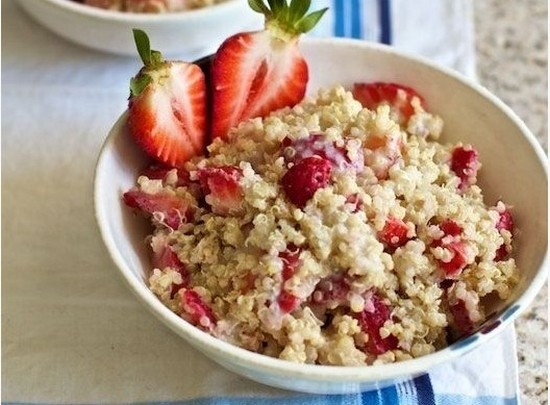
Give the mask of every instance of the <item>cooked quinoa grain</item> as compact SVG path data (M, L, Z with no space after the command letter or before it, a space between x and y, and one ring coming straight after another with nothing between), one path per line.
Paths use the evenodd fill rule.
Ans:
M438 143L443 127L442 119L424 110L419 100L413 100L414 114L400 125L391 107L382 105L374 111L365 108L342 86L324 90L291 109L278 110L267 117L248 120L231 131L226 142L217 138L209 147L208 156L194 159L179 169L165 170L153 167L144 171L134 188L123 195L126 203L148 213L154 228L150 239L153 268L149 280L150 288L166 306L196 326L221 339L246 349L293 362L336 365L365 365L395 362L432 353L471 331L485 319L484 299L507 299L517 281L518 273L512 253L513 225L510 209L501 201L484 204L482 191L476 182L481 165L472 145Z

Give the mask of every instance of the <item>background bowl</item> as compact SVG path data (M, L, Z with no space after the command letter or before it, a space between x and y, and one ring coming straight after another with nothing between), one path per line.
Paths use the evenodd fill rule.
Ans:
M430 355L394 364L358 367L340 367L296 364L246 351L219 340L192 326L165 307L148 289L146 283L149 261L144 239L148 229L147 221L139 221L121 202L121 194L133 186L139 169L145 166L148 159L135 145L126 127L127 114L123 114L110 132L98 159L95 182L95 205L97 221L106 246L124 279L135 294L157 317L194 347L225 367L251 379L273 386L314 393L344 393L383 387L399 380L419 375L435 365L450 361L483 344L500 332L527 307L542 286L547 276L547 180L546 157L533 135L513 112L485 89L469 82L454 72L434 65L424 60L401 54L388 47L359 41L339 39L303 39L301 46L310 67L309 95L319 88L340 83L349 88L356 81L393 81L416 88L425 98L430 110L440 115L446 123L442 141L472 143L478 150L483 167L478 180L484 190L487 203L492 204L499 198L514 206L514 220L519 233L515 238L516 258L522 277L510 299L489 309L490 317L478 332ZM350 62L334 64L334 60Z
M53 32L70 41L96 50L123 55L137 55L131 30L137 27L147 32L153 45L162 47L162 54L178 56L191 60L214 52L224 39L239 31L260 27L263 20L260 15L252 11L245 0L230 0L204 8L179 12L160 14L142 14L121 12L101 9L84 5L68 0L18 0L22 8L35 20Z

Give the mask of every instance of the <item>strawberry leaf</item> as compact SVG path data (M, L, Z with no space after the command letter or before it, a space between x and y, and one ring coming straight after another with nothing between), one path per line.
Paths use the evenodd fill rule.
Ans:
M145 66L149 66L152 61L152 55L149 38L145 32L139 29L132 29L133 33L134 39L138 53Z
M248 0L248 3L252 10L256 12L261 13L265 15L269 14L270 12L269 8L265 5L263 0Z
M298 32L305 33L312 30L328 9L329 8L324 8L311 13L298 21L295 26Z
M304 17L307 12L309 9L311 4L311 0L291 0L290 6L289 7L291 11L291 18L293 21L297 21Z

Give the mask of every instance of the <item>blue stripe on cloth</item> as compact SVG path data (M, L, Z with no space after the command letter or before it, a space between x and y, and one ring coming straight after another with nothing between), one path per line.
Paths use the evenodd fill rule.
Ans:
M345 25L344 4L344 0L334 0L334 35L337 37L345 37Z
M391 385L391 386L386 387L379 391L381 399L380 404L383 405L390 405L399 404L400 402L398 397L398 393L397 389L395 385Z
M366 392L360 395L351 394L347 395L301 395L282 397L215 397L201 398L177 401L162 401L134 402L126 403L126 405L254 405L258 404L265 405L378 405L398 405L404 403L412 403L402 401L403 398L397 396L392 399L383 397L382 391L372 391ZM490 396L476 396L435 394L435 403L438 405L518 405L518 401L517 397L509 398ZM35 402L2 402L3 405L56 405L55 403ZM83 405L103 405L100 403L84 403ZM426 405L417 398L416 398L418 405ZM386 402L390 400L394 402Z
M413 382L415 386L418 400L418 403L422 405L435 405L434 393L432 385L429 374L423 374L413 379Z
M379 0L379 9L380 31L380 42L388 45L392 43L392 35L391 12L391 4L390 0Z
M351 37L357 39L362 39L362 11L361 7L362 3L360 0L351 0Z

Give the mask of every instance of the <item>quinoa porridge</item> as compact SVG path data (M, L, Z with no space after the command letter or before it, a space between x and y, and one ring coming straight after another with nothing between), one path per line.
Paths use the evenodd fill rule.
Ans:
M72 0L94 7L123 12L140 13L163 13L176 12L205 7L210 6L224 1L226 0Z
M509 207L499 200L484 204L482 191L476 183L481 164L472 145L438 143L443 127L442 119L426 111L419 99L413 98L410 116L401 116L384 104L371 111L355 100L352 92L338 86L320 90L315 98L307 98L297 106L276 111L263 119L257 118L241 123L224 142L218 138L208 148L208 157L195 158L177 170L154 166L145 169L138 178L137 185L122 196L126 204L148 214L154 229L148 240L153 255L149 287L167 307L195 326L219 338L249 350L295 362L334 365L367 365L400 361L434 352L473 330L486 318L484 300L508 298L519 276L512 254L513 222Z

